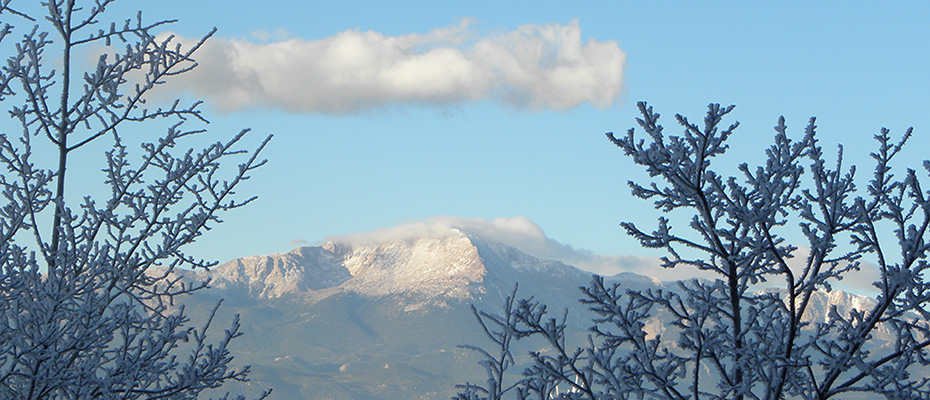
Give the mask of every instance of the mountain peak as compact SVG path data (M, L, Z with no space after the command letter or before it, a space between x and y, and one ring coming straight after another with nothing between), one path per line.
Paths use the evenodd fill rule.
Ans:
M340 257L352 251L351 247L347 245L333 241L328 241L320 245L321 248L326 251L331 253L335 256ZM304 247L299 247L296 249L292 250L292 252L296 250Z
M485 269L477 248L466 234L453 228L442 230L434 230L427 236L406 235L383 241L351 242L332 240L317 246L298 247L286 253L239 258L223 264L211 271L215 288L246 288L251 297L274 298L290 293L295 294L337 288L372 296L406 293L419 297L445 297L463 299L471 297L471 286L484 280Z
M351 248L363 246L377 246L384 243L402 242L414 242L421 239L440 239L450 237L461 237L465 235L462 223L466 219L448 218L435 218L429 220L409 223L395 226L381 228L365 232L358 232L342 236L332 236L326 239L325 244L332 243L334 247L339 245Z
M357 246L345 257L344 264L353 276L352 280L346 283L344 288L370 296L379 296L402 294L421 300L452 299L464 300L473 298L474 289L483 282L487 271L482 258L477 249L468 237L460 233L454 234L401 239L364 246Z
M403 226L363 235L336 237L318 246L298 247L286 253L246 257L230 261L211 271L214 287L244 290L253 298L274 298L293 295L308 299L322 299L335 293L350 292L369 297L395 296L406 311L431 306L444 306L450 301L476 301L488 294L498 298L508 293L518 281L522 287L535 288L539 291L554 290L575 296L577 286L588 281L590 274L560 262L537 258L485 235L448 224L424 224L416 226Z
M288 293L322 289L337 286L350 279L351 275L335 254L321 247L305 247L296 248L289 252L264 256L251 256L232 260L217 267L211 271L212 286L224 289L246 289L250 296L264 298L276 298Z

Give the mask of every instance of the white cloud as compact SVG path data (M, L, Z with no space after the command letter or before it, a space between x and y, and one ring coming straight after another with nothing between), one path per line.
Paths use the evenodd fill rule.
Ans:
M273 108L299 113L351 113L396 104L449 104L491 99L522 108L566 110L587 102L602 108L611 105L621 92L625 54L614 41L581 40L581 29L575 19L569 24L525 25L509 32L478 37L471 28L472 20L465 19L458 25L436 29L428 33L393 36L371 31L347 30L330 37L316 40L281 39L282 31L271 34L253 34L261 43L238 39L213 38L195 55L200 67L178 78L173 87L188 90L227 111L256 107Z
M296 238L294 239L288 240L287 244L293 247L308 245L310 243L309 242L303 239Z

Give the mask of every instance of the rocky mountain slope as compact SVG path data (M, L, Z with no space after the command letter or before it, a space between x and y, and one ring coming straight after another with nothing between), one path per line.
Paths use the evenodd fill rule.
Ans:
M509 246L452 228L425 234L363 244L328 242L320 246L300 247L286 253L235 259L209 270L190 273L190 279L211 279L211 288L198 294L188 303L188 311L204 314L221 298L225 299L217 321L227 320L240 313L245 336L237 342L236 362L253 366L251 385L236 388L249 394L271 385L279 399L448 399L462 379L482 379L473 354L457 347L461 344L483 344L484 340L469 306L494 311L519 282L521 296L533 295L557 307L577 304L578 287L589 282L592 274L557 261L537 259Z
M239 258L223 264L208 272L199 272L197 278L211 278L213 288L263 300L284 299L312 303L339 293L352 293L368 297L395 297L403 299L405 312L432 306L446 307L451 302L478 302L490 295L497 299L510 292L517 281L528 291L566 293L574 297L578 286L590 280L591 274L556 261L538 259L511 247L451 228L445 232L431 236L410 237L363 246L351 246L335 242L327 242L320 246L300 247L287 253Z
M587 326L584 308L578 305L579 286L589 283L591 274L558 261L538 259L514 248L459 229L433 229L429 235L413 235L363 243L328 242L320 246L300 247L286 253L235 259L210 270L191 273L190 279L210 279L212 287L185 301L193 314L206 314L221 297L225 300L218 321L229 320L233 314L241 314L245 336L237 341L236 362L253 365L252 383L234 388L250 395L270 385L279 399L450 399L458 382L483 380L474 354L456 347L461 344L487 344L472 314L470 306L494 312L499 309L503 299L519 284L519 297L534 296L556 310L567 309L580 338ZM842 309L866 307L868 299L836 291L815 298L810 319L823 320L832 304ZM640 275L625 273L609 278L630 288L643 289L661 287L662 283ZM664 325L659 322L649 325L660 331Z

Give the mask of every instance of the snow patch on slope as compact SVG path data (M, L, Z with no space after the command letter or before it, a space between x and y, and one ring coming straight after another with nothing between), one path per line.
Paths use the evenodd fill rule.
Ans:
M352 278L350 273L335 254L321 247L299 247L287 253L239 258L223 264L211 271L209 276L213 279L211 286L223 289L237 287L246 287L251 296L261 298L277 298L287 293L323 289L337 286Z
M468 237L458 231L452 230L433 237L421 237L416 239L391 241L374 246L361 246L353 249L345 258L344 264L353 277L344 287L368 295L383 295L404 293L427 298L437 298L470 299L472 284L481 283L486 272L485 267L477 250Z

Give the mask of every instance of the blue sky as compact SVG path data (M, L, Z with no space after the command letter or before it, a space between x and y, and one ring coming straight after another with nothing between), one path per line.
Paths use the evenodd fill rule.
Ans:
M225 215L225 222L201 239L191 250L222 262L235 257L286 251L299 244L439 216L492 219L521 216L537 224L549 238L596 253L653 255L625 236L617 223L628 220L651 226L657 214L648 203L631 198L625 182L646 177L603 137L606 131L622 132L635 125L636 101L646 100L663 114L667 133L676 132L674 113L700 120L709 102L737 105L733 118L741 123L727 161L751 163L760 157L779 115L786 116L791 133L799 137L810 116L817 116L821 138L828 149L843 142L848 160L862 165L858 177L867 180L873 135L884 125L898 135L911 125L916 130L904 162L914 168L925 157L930 129L930 79L927 72L930 61L930 4L922 2L884 4L861 2L617 2L613 4L550 2L384 2L202 1L125 1L114 14L141 8L145 19L178 18L170 30L187 39L218 27L199 72L182 86L206 101L211 135L225 136L251 126L255 142L268 133L276 135L264 155L269 161L241 191L259 195L253 206ZM401 51L401 62L440 48L467 55L471 65L503 66L492 54L519 54L518 46L543 42L553 55L574 46L583 50L584 68L568 64L568 72L599 73L604 83L571 85L538 91L518 85L523 76L502 74L466 82L484 82L489 88L470 86L439 90L444 78L428 74L456 69L455 58L438 59L444 67L412 75L437 84L424 85L418 80L395 92L376 85L313 86L312 81L330 82L338 69L321 68L310 51L350 34L386 41L415 38L421 41ZM214 82L245 65L270 66L263 72L288 71L269 78L293 80L296 90L285 86L280 96L255 97L235 81ZM365 67L389 69L398 58L362 52L348 56L374 60ZM561 43L540 39L547 29L569 35ZM543 57L538 68L558 68L558 59ZM307 51L285 58L274 46ZM242 50L237 64L222 56L237 48ZM619 56L624 63L611 74L605 68L616 65ZM453 37L437 41L438 28ZM326 107L327 99L339 99L339 106ZM482 43L498 53L477 51Z

